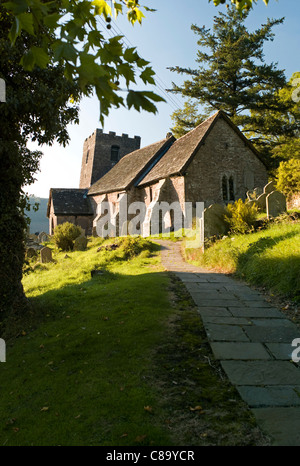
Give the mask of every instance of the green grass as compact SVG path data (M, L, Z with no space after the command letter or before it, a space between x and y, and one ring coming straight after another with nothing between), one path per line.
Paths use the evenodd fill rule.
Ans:
M142 445L252 445L265 444L266 440L257 428L250 411L226 378L210 350L201 322L191 299L182 283L163 271L157 252L158 246L144 240L111 240L90 239L87 251L63 253L53 250L54 263L31 265L32 271L24 276L23 284L30 303L30 311L20 316L13 316L2 323L2 336L7 342L7 362L1 364L0 380L1 394L0 419L0 445L14 446L41 445L99 445L103 446ZM121 244L116 250L105 250L114 243ZM91 277L91 269L102 272Z
M168 280L163 274L147 274L147 269L140 267L150 259L137 258L128 263L117 258L124 256L124 251L95 252L101 242L94 241L94 246L86 252L67 253L71 258L64 259L65 253L54 253L56 263L42 265L24 278L24 287L35 310L39 307L41 324L36 330L20 329L20 337L16 340L8 341L7 362L1 366L1 386L2 398L0 411L2 422L1 443L8 445L87 445L136 444L135 439L144 435L148 436L145 442L151 441L158 444L168 442L168 434L155 424L143 406L154 405L154 391L150 390L143 378L150 360L150 349L161 339L162 323L170 311L165 290ZM106 267L110 260L114 266L106 268L104 274L91 278L90 269ZM153 289L155 293L156 307L151 306Z
M244 279L251 284L264 286L272 292L300 301L300 221L288 221L285 216L282 221L271 223L266 229L253 233L242 235L233 235L217 241L207 248L203 254L198 250L185 250L186 257L190 262L227 273L232 273L236 276Z

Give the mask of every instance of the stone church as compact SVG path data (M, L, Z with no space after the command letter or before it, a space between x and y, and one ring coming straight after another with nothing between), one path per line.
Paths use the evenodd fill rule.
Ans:
M151 211L156 203L164 201L171 203L178 201L183 208L184 202L204 202L205 208L214 203L227 204L239 198L245 199L247 191L256 187L264 188L268 180L267 170L258 152L250 142L223 111L218 111L198 126L177 140L171 133L167 133L166 138L140 149L140 137L129 138L126 134L119 136L112 132L105 134L98 129L84 141L79 189L50 189L47 213L49 220L49 233L53 234L56 225L68 221L81 226L89 236L98 219L97 213L102 202L110 202L117 207L123 194L127 194L128 205L137 200L145 204L147 218L151 217Z

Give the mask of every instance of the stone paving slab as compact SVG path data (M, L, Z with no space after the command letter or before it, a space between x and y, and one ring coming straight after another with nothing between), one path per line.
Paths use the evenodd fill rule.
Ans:
M272 308L272 305L269 303L263 300L251 300L247 301L247 300L242 300L244 299L240 298L243 303L245 301L245 306L252 308Z
M293 322L289 320L284 318L280 319L280 318L275 319L271 318L260 318L262 319L254 318L256 319L252 319L253 324L257 326L264 327L278 327L291 328L297 331L297 328Z
M262 326L252 325L254 326L245 327L245 332L251 341L256 342L262 342L269 343L267 342L287 343L291 343L293 339L297 338L299 335L299 331L297 331L297 328L284 327L266 326Z
M296 407L279 407L275 408L271 407L266 408L254 408L252 411L258 423L265 432L273 438L273 446L300 446L300 408Z
M221 361L221 364L224 370L233 384L238 385L300 385L300 372L291 362L269 360L271 361Z
M289 360L289 362L292 358L292 353L295 348L291 346L291 342L289 343L280 343L274 342L276 343L266 343L265 345L273 356L277 359L280 360Z
M232 315L238 317L247 317L252 318L256 317L267 318L267 317L272 318L278 318L282 319L284 317L282 313L278 310L275 308L270 308L266 309L264 308L250 307L252 308L246 307L230 307L228 308Z
M231 300L227 299L226 301L222 299L203 299L200 297L198 297L196 293L191 293L192 297L194 301L198 307L221 307L225 305L227 307L239 307L243 304L238 300L234 300L233 296Z
M224 324L224 325L213 324L207 323L209 324L204 324L205 329L210 340L215 341L249 341L249 339L245 333L244 333L243 329L238 326L234 325L228 325Z
M205 316L219 316L226 317L224 316L231 317L232 317L232 314L224 307L203 307L199 308L198 309L198 313L200 314L201 318Z
M232 293L231 293L227 291L221 292L216 289L214 290L204 291L198 288L199 289L195 289L191 290L191 291L193 295L193 299L202 300L208 300L210 299L215 300L215 299L230 300L230 302L233 298Z
M263 387L253 386L238 386L237 389L242 397L247 403L251 407L268 407L283 406L287 407L292 406L300 406L300 385L293 386L285 385L276 385L274 386L267 386Z
M241 326L244 325L252 325L252 324L251 320L241 317L234 317L230 316L230 317L226 316L222 317L223 316L210 316L212 315L207 316L203 315L202 318L203 323L205 324L209 323L218 324L239 325Z
M238 292L231 291L234 295L236 297L246 304L247 306L249 301L252 302L254 302L256 308L257 307L266 307L266 306L260 306L257 304L263 302L260 300L258 300L259 296L250 294L248 294L241 292L236 293Z
M198 283L190 282L186 282L184 283L187 289L192 292L206 292L204 293L211 292L218 292L222 293L223 292L227 292L227 290L219 284L206 283L202 283L196 282Z
M265 360L272 359L270 355L267 351L262 344L258 343L246 342L212 342L211 345L214 355L216 359L225 360Z

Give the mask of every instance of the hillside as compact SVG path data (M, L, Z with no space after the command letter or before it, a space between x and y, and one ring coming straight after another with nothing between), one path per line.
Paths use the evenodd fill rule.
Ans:
M27 216L31 219L30 228L30 233L33 234L37 232L43 232L49 233L49 221L47 217L47 208L48 198L42 198L30 196L30 205L33 206L37 201L39 204L39 209L35 212L31 206L30 212L26 212Z

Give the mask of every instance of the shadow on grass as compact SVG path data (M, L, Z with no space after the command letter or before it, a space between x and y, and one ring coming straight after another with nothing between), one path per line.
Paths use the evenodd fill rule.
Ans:
M300 302L300 255L292 255L292 253L287 257L274 255L269 257L262 256L266 250L271 250L281 242L299 235L298 231L294 231L281 235L264 237L255 242L250 244L246 252L242 253L238 256L235 275L239 277L245 277L251 283L257 285L262 285L267 286L270 290L291 298L297 302Z
M14 340L8 353L8 362L0 379L4 395L1 405L2 433L7 445L188 445L256 445L265 441L256 427L252 415L224 374L219 363L214 358L195 305L182 282L172 274L164 272L124 275L104 269L100 273L80 284L66 286L58 290L51 290L31 300L33 314L21 317L19 322L20 338ZM4 421L13 419L12 425Z

